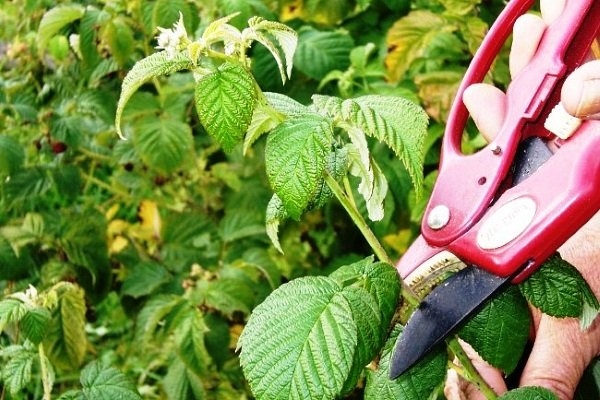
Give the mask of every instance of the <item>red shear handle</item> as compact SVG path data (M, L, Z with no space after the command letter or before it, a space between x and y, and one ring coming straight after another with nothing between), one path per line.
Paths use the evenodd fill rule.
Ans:
M600 209L600 158L597 153L600 148L600 121L583 121L583 123L574 136L567 140L557 152L532 175L523 182L505 192L471 231L449 246L449 250L465 261L472 263L500 276L510 276L524 267L527 267L515 278L516 283L525 278L531 273Z
M480 151L472 155L464 155L459 148L468 113L462 102L462 93L470 84L482 81L492 62L494 56L508 36L517 17L530 8L532 0L512 0L495 23L470 67L460 88L452 109L444 140L439 176L426 211L422 226L422 234L429 243L435 246L445 246L457 239L474 225L491 204L510 168L519 142L523 139L525 131L541 136L547 136L548 132L543 127L542 111L550 99L558 98L559 87L568 72L582 63L598 31L600 18L600 2L592 0L568 0L563 13L546 31L534 58L520 74L514 78L507 92L508 102L507 116L503 126L493 142ZM525 127L526 124L536 125L534 130Z

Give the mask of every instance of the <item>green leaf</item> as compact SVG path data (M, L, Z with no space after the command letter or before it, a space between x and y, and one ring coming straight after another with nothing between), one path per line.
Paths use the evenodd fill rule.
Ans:
M558 397L554 393L543 387L531 387L524 387L508 391L504 394L497 399L499 400L558 400Z
M115 399L126 400L141 400L142 398L137 391L135 384L128 379L122 372L113 367L107 367L96 361L85 366L81 373L80 379L82 386L82 398L88 400L111 400Z
M244 314L249 314L256 302L256 296L255 289L256 283L248 278L247 276L239 271L232 268L225 268L221 271L221 275L218 279L208 282L204 290L204 303L209 307L218 310L226 315L231 316L236 312L240 312Z
M546 261L538 270L519 286L526 299L544 313L556 317L580 317L584 310L584 304L597 311L600 307L596 298L585 280L577 269L556 254Z
M269 21L259 17L252 17L248 22L249 27L241 33L259 42L269 50L277 62L279 68L282 81L285 85L286 80L291 77L293 62L293 58L298 42L298 35L294 30L279 22Z
M269 104L279 112L288 118L292 118L302 116L310 113L310 109L306 106L290 97L283 94L271 92L264 92L265 96Z
M448 359L447 353L443 347L439 346L430 351L422 360L395 380L389 379L390 361L395 345L400 336L402 329L401 325L396 325L383 350L378 367L374 370L368 369L364 400L390 399L429 399L432 393L445 379Z
M19 322L27 312L29 307L20 300L13 298L8 297L0 301L0 332L2 332L7 324Z
M279 224L289 217L281 199L274 193L267 206L265 222L266 228L266 232L271 241L274 246L280 253L284 253L278 238Z
M204 337L208 330L201 313L198 309L189 303L189 308L186 313L186 317L183 319L182 323L176 330L175 338L177 345L178 356L185 364L188 369L196 374L199 378L206 374L208 365L210 361L210 357L205 346Z
M177 357L169 367L166 376L164 377L163 386L169 400L190 399L205 399L206 395L203 386L202 380L189 370L184 362Z
M153 78L169 74L186 69L190 69L193 65L189 57L183 53L176 53L173 57L169 57L166 51L162 51L151 55L137 62L124 78L115 116L115 123L117 132L120 137L124 138L121 128L121 121L123 112L128 101L141 85Z
M511 373L517 365L523 352L528 339L531 320L529 309L527 303L516 287L511 286L504 292L488 301L483 308L464 325L458 332L458 336L470 344L479 354L485 360L493 366L502 370L507 374Z
M52 310L52 318L48 332L43 342L47 354L53 365L59 369L68 370L73 370L79 367L83 360L87 346L87 340L85 332L86 315L85 294L81 288L71 284L64 284L58 291L58 303L55 309Z
M424 144L427 133L428 118L426 113L417 105L401 97L374 95L368 95L352 99L345 100L342 105L342 115L345 121L362 130L368 135L373 137L389 146L400 159L411 176L414 186L419 190L423 181Z
M348 171L349 165L349 150L347 145L341 148L337 148L327 155L327 162L324 170L337 181L341 180L345 176ZM325 180L322 180L316 192L315 197L310 206L312 208L319 208L325 206L329 200L333 197L333 193Z
M76 4L64 5L53 8L46 12L41 19L37 34L37 44L39 53L42 54L51 39L65 26L81 18L84 14L85 10L83 6Z
M32 369L36 356L34 352L19 346L16 352L12 354L8 361L6 361L2 369L2 380L11 395L16 396L19 391L28 385L32 377Z
M358 332L358 346L354 357L353 366L345 386L345 390L352 390L364 368L375 356L384 343L388 333L389 326L396 309L400 293L400 284L397 271L392 267L381 262L373 263L373 256L340 268L329 276L344 286L346 296L352 309L352 313L359 327Z
M31 237L18 228L14 230L22 235L16 240L13 240L12 243L4 237L0 236L0 280L15 280L26 276L33 269L33 262L27 250L20 248L19 240L23 240L22 244L26 244L29 241L35 241Z
M329 276L345 286L349 285L359 287L373 297L380 310L380 317L383 322L382 327L382 333L387 331L389 322L395 313L400 294L400 281L396 269L382 262L374 262L372 256L349 265L340 267Z
M189 125L179 120L168 118L156 118L150 117L145 119L140 124L136 126L134 141L135 147L143 161L152 169L168 174L182 167L182 166L189 157L193 149L193 139L191 129Z
M154 261L147 260L136 264L130 274L124 279L121 290L123 295L125 295L137 298L151 294L158 288L170 280L170 275L164 266Z
M20 326L23 332L24 336L37 346L44 338L47 332L51 319L51 313L46 308L40 307L36 307L27 311L27 312L20 321Z
M259 103L257 103L250 123L245 136L243 147L243 153L246 155L251 146L265 133L274 129L283 119L282 117L273 112L272 108L270 106Z
M134 49L134 36L132 30L123 18L118 17L110 21L106 26L105 37L113 57L121 67L124 67L130 59Z
M349 55L354 46L354 42L352 38L347 32L339 31L320 31L313 28L305 27L299 30L298 47L294 59L295 67L308 76L318 81L322 80L331 70L346 70L350 64Z
M333 133L331 123L326 119L315 114L303 116L288 120L279 125L268 137L265 150L265 166L271 187L281 200L289 216L297 220L309 204L313 201L317 190L323 178L329 151L332 144Z
M207 132L227 151L231 151L235 145L242 140L251 122L257 98L256 89L253 77L241 66L229 63L223 63L217 70L205 75L197 82L195 98L196 107L201 121Z
M0 176L9 176L18 170L23 166L25 159L25 152L22 146L12 137L4 135L0 135Z
M264 217L260 209L245 209L241 208L237 209L227 209L224 216L220 223L220 231L222 240L226 243L232 243L244 238L265 234Z
M255 308L237 344L241 348L240 359L242 367L254 394L258 398L279 399L334 398L341 391L352 366L357 340L357 326L352 314L352 308L344 294L343 287L329 277L305 277L297 279L279 287L261 304Z
M174 326L175 317L185 304L185 299L174 295L158 295L147 301L143 309L138 314L135 337L141 343L151 343L154 338L160 338L158 331L162 329L167 331Z

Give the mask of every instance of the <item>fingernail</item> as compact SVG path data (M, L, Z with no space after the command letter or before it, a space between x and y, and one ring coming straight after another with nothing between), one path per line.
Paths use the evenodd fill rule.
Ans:
M580 99L576 111L576 116L587 118L595 119L600 117L600 78L585 80L582 84L582 90Z

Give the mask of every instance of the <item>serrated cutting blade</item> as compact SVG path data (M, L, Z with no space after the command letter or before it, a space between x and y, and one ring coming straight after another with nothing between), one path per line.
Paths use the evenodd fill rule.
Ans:
M397 344L392 357L390 368L390 378L395 379L410 368L437 344L444 340L449 334L487 300L502 288L512 278L508 277L499 277L474 266L469 266L452 276L431 291L425 298L409 320Z

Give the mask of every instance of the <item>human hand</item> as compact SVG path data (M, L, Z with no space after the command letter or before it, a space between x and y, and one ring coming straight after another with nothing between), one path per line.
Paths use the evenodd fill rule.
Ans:
M581 331L577 319L559 319L544 315L532 308L534 325L533 329L534 345L521 377L520 386L543 386L553 391L562 399L571 399L587 365L600 353L600 324L598 320L586 331ZM567 0L541 0L542 16L524 15L515 23L509 66L511 75L515 76L531 59L547 26L562 13ZM571 74L564 83L561 95L561 102L567 111L580 118L600 119L600 59L585 64ZM579 269L597 295L600 296L600 274L596 269L600 262L600 214L596 216L559 249L562 256ZM463 100L476 124L486 139L491 140L501 128L506 112L506 96L498 89L490 85L478 84L470 86L464 93ZM501 373L483 362L472 349L466 348L475 365L494 390L501 393L507 390ZM462 399L475 400L484 398L473 385L463 382L456 383L447 387L446 395L449 400Z

